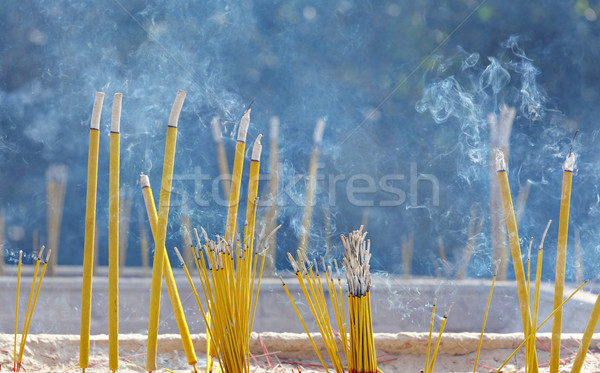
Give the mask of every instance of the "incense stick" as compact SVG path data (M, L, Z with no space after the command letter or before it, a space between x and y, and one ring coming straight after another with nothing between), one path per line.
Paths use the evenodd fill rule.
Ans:
M478 363L480 353L483 339L484 332L485 328L490 307L493 291L497 275L497 268L495 268L493 276L487 303L482 325L482 327L478 344L475 361L474 362L474 366L473 373L475 373Z
M311 156L307 181L307 185L305 205L301 230L299 240L299 250L302 255L305 255L308 249L308 242L311 224L312 216L313 202L315 193L320 147L326 122L322 117L317 122L313 136L314 144L313 150ZM301 260L299 256L297 260Z
M436 346L433 352L431 360L429 364L429 371L426 373L432 373L439 349L443 332L445 328L445 326L447 322L448 315L451 310L452 306L453 308L453 303L452 303L449 308L444 314L440 328L439 334L436 342Z
M16 371L17 357L17 342L18 320L19 299L20 289L21 272L22 262L22 255L23 253L21 249L19 252L18 270L17 277L16 295L15 308L15 318L14 341L14 354L13 352L14 365L13 370Z
M17 364L17 371L21 370L20 369L25 346L34 311L37 301L41 287L42 282L46 271L48 261L51 256L52 251L53 250L49 249L47 254L46 259L43 265L42 270L39 281L35 290L35 295L30 309L28 304L28 309L26 314L26 318L21 338L19 353ZM30 301L33 291L33 286L30 295ZM34 276L38 275L36 270L36 272ZM42 251L40 250L40 256ZM38 265L39 263L39 257L38 259Z
M516 111L514 108L502 105L499 111L499 117L492 113L487 117L490 131L490 200L491 212L490 219L492 230L492 261L499 263L498 279L503 281L506 280L509 259L508 250L506 242L506 229L504 225L504 219L502 201L495 174L496 170L494 167L495 163L495 149L499 149L504 155L507 161L509 157L509 142Z
M516 223L510 190L503 153L498 150L497 155L496 162L498 178L505 216L514 269L517 286L520 309L525 339L526 341L531 329L531 321L527 294L526 283L517 228ZM535 365L532 373L537 373L537 354L534 352L533 358Z
M84 250L82 295L81 312L80 339L80 346L79 367L83 369L87 368L89 364L89 339L91 324L91 307L92 281L94 262L94 246L96 211L96 201L98 169L99 137L99 127L103 101L105 94L97 91L94 103L90 128L89 141L88 168L87 180L86 203L85 231Z
M179 116L187 93L183 90L179 90L171 111L168 124L164 158L163 163L163 171L161 185L161 191L159 199L158 217L158 221L156 229L154 258L153 263L152 282L148 330L148 339L146 361L146 369L149 371L157 370L156 361L159 317L161 293L161 285L163 274L163 267L165 255L165 244L171 193L175 153L177 136L177 128Z
M119 251L119 196L120 162L120 124L122 100L122 93L115 93L113 101L110 140L110 161L109 184L109 218L108 225L109 245L108 249L109 253L108 267L108 299L109 303L108 308L109 370L117 371L119 363Z
M583 335L581 343L571 369L571 373L579 373L581 370L595 330L597 325L600 318L600 294L598 294Z
M571 151L567 156L564 165L560 210L557 250L556 268L554 298L554 307L556 308L563 298L565 275L568 231L571 191L573 172L575 161L575 155ZM552 327L551 351L550 362L550 373L558 373L560 360L562 317L562 310L559 310L554 317Z
M231 184L228 202L228 209L227 222L225 230L225 240L228 242L233 242L236 229L236 224L240 193L245 147L247 132L250 122L250 118L251 108L248 108L240 121L237 140Z
M429 360L431 345L432 335L435 318L435 312L437 300L435 298L432 307L432 312L431 316L429 333L428 338L427 349L425 363L425 367L423 371L423 373L427 373L429 371L428 366L429 368Z

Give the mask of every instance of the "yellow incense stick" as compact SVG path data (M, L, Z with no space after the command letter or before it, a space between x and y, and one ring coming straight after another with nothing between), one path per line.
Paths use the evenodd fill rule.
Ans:
M561 194L560 214L559 221L557 251L554 298L554 307L556 308L563 298L565 277L566 257L571 192L572 179L575 157L574 153L570 152L567 156L564 165L563 178ZM556 314L553 320L552 329L550 364L550 373L558 373L560 360L562 317L562 308Z
M251 109L248 108L240 121L237 140L231 184L229 193L227 223L225 231L225 240L228 242L233 242L236 229L236 223L238 206L239 202L243 164L247 131L249 126Z
M561 308L582 288L590 281L588 280L584 281L579 287L574 290L569 297L564 300L561 304L550 313L547 317L538 327L533 330L536 334L546 323L548 321L554 316L557 311ZM496 371L496 373L501 373L503 369L506 365L518 352L527 342L527 337L515 350L506 360ZM537 362L535 366L537 368Z
M109 303L108 307L109 361L109 370L115 371L118 369L119 353L119 341L118 337L119 333L119 184L120 162L120 123L122 100L122 93L115 93L113 101L112 117L110 139L110 161L109 184L109 220L108 222L109 234L108 293L108 297Z
M146 361L146 370L153 371L157 369L156 362L159 319L161 292L161 287L163 272L163 265L165 261L165 244L171 192L177 134L177 128L179 116L187 93L183 90L179 90L172 108L169 119L167 130L161 187L161 191L159 199L158 220L156 229L151 291L148 331L148 339Z
M425 373L429 372L428 371L430 351L431 345L432 335L435 317L436 300L435 298L433 304L432 309L432 313L430 323L430 327L429 331L427 349L425 363L425 367L423 371Z
M178 327L188 362L189 365L195 366L197 360L185 316L172 271L172 270L165 247L163 266L163 274ZM158 221L158 216L148 176L143 174L140 177L140 182L142 189L145 205L153 236L156 243L156 236Z
M299 240L299 249L302 254L306 254L308 247L308 243L310 228L312 217L313 202L315 193L319 154L320 150L320 145L322 140L324 128L326 123L324 118L320 118L317 122L313 136L314 146L310 160L307 184L305 207L303 216L302 227ZM300 257L297 258L300 262Z
M21 271L22 263L22 256L23 252L20 249L19 254L18 270L17 279L16 295L15 310L15 320L14 343L14 352L13 356L14 360L14 370L16 370L17 358L17 340L18 318L19 299L20 289Z
M21 365L23 355L27 337L31 323L34 310L36 305L44 275L46 271L48 261L51 256L52 250L50 249L47 254L46 259L42 268L40 278L35 291L35 295L31 307L28 318L26 318L21 338L21 342L17 364L17 370L19 370Z
M477 372L476 371L477 366L481 348L486 322L490 307L493 291L496 279L496 273L494 273L492 280L491 286L485 313L484 316L483 322L477 349L476 356L474 363L474 366L473 373Z
M598 322L600 318L600 293L597 298L592 311L582 338L581 344L579 348L570 373L579 373L585 360L585 357L589 348L595 330Z
M83 369L87 368L89 364L89 341L91 321L92 281L94 262L94 244L96 212L96 202L98 167L99 139L99 127L103 101L105 93L97 92L94 103L90 128L87 185L84 251L81 313L80 336L80 346L79 367Z
M442 336L447 320L448 315L453 305L454 304L451 304L447 312L444 314L439 333L435 348L433 352L431 360L429 364L429 371L426 373L432 373L437 356Z
M498 151L496 160L500 189L506 221L509 239L509 243L511 251L517 287L521 314L525 340L528 341L527 337L530 331L531 323L526 285L526 281L525 277L517 228L510 190L503 153ZM532 373L537 373L537 355L534 351L533 357L535 367Z
M244 240L243 244L248 246L251 250L253 247L254 232L255 226L256 206L257 202L260 165L260 160L262 147L260 142L262 135L258 135L253 147L250 171L250 178L248 184L248 192L246 214L246 228L244 234Z

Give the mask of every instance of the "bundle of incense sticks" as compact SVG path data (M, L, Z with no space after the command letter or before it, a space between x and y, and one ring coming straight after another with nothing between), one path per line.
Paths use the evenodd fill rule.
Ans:
M251 162L245 225L243 240L230 240L217 236L216 240L211 240L206 232L202 229L203 245L197 232L196 236L198 251L191 247L194 252L195 263L201 283L206 309L200 299L182 257L180 259L204 319L210 341L211 358L217 358L222 371L229 373L250 372L249 344L264 265L265 255L260 255L254 248L254 235L261 151L260 134L254 144ZM237 157L243 157L243 151L237 152L230 196L239 195L242 162ZM233 204L237 205L239 201L230 199L230 205L227 228L226 235L230 235L235 229L237 208L233 209ZM240 125L241 130L246 131L250 116L244 116L245 126ZM208 370L213 369L210 361ZM238 136L238 151L240 145Z
M55 252L48 266L48 275L53 276L55 275L58 252L59 237L64 204L67 175L67 167L64 165L53 165L48 168L46 175L47 179L47 246Z
M25 319L21 335L18 352L17 351L17 347L18 310L20 290L20 285L22 258L22 250L19 254L18 274L16 298L15 315L14 349L14 371L20 371L26 343L34 311L40 291L43 279L46 272L48 262L51 257L52 250L48 250L45 261L43 263L41 273L38 280L38 275L40 267L42 254L45 248L46 247L42 246L37 256L35 268L31 287L28 301Z
M337 345L335 335L338 334L342 344L342 350L346 358L347 370L353 373L362 372L374 373L378 371L372 324L370 291L372 282L370 271L370 241L365 240L367 234L362 228L352 232L347 237L341 236L345 251L343 263L346 274L348 293L348 325L346 319L342 288L337 262L334 261L338 277L337 288L334 279L331 266L325 267L325 259L321 258L324 281L327 285L330 301L333 307L335 320L340 333L336 333L331 325L331 317L328 311L323 282L315 260L314 269L309 260L300 251L298 255L302 261L296 261L288 252L288 257L294 269L297 278L324 342L327 351L336 372L340 373L344 371L340 350ZM325 370L329 371L327 367L284 281L280 278L287 295Z

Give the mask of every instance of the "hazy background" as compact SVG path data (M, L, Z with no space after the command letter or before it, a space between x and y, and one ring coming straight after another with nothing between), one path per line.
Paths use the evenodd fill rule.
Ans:
M484 221L469 268L470 277L490 277L489 170L489 134L485 116L505 103L518 108L512 135L509 174L514 198L529 179L533 184L520 229L524 247L532 235L536 246L549 218L556 222L547 235L544 278L553 278L562 166L571 145L577 156L572 198L567 277L573 280L575 263L572 258L574 227L580 230L586 278L598 274L600 254L598 219L600 215L598 132L600 3L583 1L325 1L30 1L4 0L0 4L0 206L6 210L7 221L6 261L15 264L18 249L31 253L33 231L39 231L41 244L45 242L46 220L45 170L53 163L67 164L69 171L58 264L82 265L89 120L95 91L107 92L102 115L97 214L101 265L107 265L108 155L111 95L123 92L121 184L132 188L133 208L126 265L140 265L138 215L144 204L136 181L140 171L149 174L158 200L167 118L178 88L189 92L181 116L175 168L174 205L171 210L167 247L181 246L181 197L187 193L194 227L202 226L211 234L223 234L226 209L214 200L211 181L218 176L215 146L209 123L214 116L220 117L231 168L238 122L246 107L255 97L248 139L251 144L259 133L265 134L262 172L269 174L269 120L277 115L281 122L279 141L282 166L277 262L278 269L289 269L284 253L297 250L314 125L319 117L327 118L309 248L313 255L325 254L324 209L331 211L334 254L341 257L339 234L358 228L367 213L375 271L402 273L401 244L403 237L414 236L413 274L434 276L439 265L437 239L442 236L451 268L460 256L466 240L472 206ZM571 140L576 129L581 130L574 144ZM211 179L197 184L199 174ZM347 194L364 186L363 193ZM263 180L260 194L268 188Z

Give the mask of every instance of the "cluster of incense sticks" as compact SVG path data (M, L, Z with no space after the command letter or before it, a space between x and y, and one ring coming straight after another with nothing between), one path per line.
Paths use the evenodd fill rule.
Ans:
M496 162L500 189L505 215L509 240L517 284L524 331L524 341L497 371L499 372L521 348L525 345L526 371L536 373L539 369L536 350L536 333L548 320L553 319L551 347L550 354L550 372L554 373L559 371L561 342L562 314L563 307L588 281L584 282L564 300L564 288L569 215L572 177L575 161L575 155L570 151L566 158L564 166L558 234L557 255L554 300L553 310L547 318L538 325L538 321L541 275L543 252L543 242L550 226L549 222L542 238L538 253L532 312L530 312L530 304L531 296L529 292L530 276L530 254L528 254L527 279L524 272L516 220L512 202L506 169L506 165L503 153L498 150ZM593 333L600 318L600 294L592 311L579 349L571 371L576 373L580 372Z
M305 205L299 241L299 253L298 260L301 260L300 257L306 255L308 246L309 236L312 218L312 212L316 187L318 164L321 143L326 122L322 117L317 122L313 136L314 146L310 161L307 181L307 185Z
M207 328L207 371L211 371L216 358L222 371L227 373L250 372L250 356L249 352L250 338L266 255L260 255L254 248L255 225L261 152L261 134L257 137L252 150L243 240L234 239L235 235L246 139L248 127L250 123L250 107L240 121L229 196L227 223L224 237L217 236L215 240L210 239L207 233L202 229L203 244L196 230L197 249L190 245L201 286L205 307L196 289L184 259L176 248L175 249L196 299Z
M296 276L324 342L327 351L336 372L340 373L345 371L342 359L335 336L339 335L347 365L347 370L353 373L364 372L374 373L378 371L372 324L370 291L372 283L370 271L370 241L365 240L367 233L362 228L350 233L347 237L341 236L345 251L343 262L346 275L348 294L348 323L346 323L346 316L340 276L336 260L334 260L338 279L336 287L331 266L326 267L323 257L321 260L325 283L334 312L335 321L339 332L337 334L331 325L331 317L328 310L323 284L316 259L313 266L304 254L299 251L298 256L301 261L296 261L291 254L287 254L296 274ZM284 281L280 278L291 303L325 370L329 371Z
M440 346L441 340L445 326L447 322L448 315L453 305L452 303L448 310L444 313L440 327L439 333L437 339L436 344L433 350L431 349L433 329L435 320L436 313L436 300L434 300L431 317L430 327L428 339L427 349L425 363L425 367L422 373L432 373Z
M14 355L13 353L14 362L13 371L17 372L20 371L27 338L31 324L34 311L40 291L43 279L47 268L48 262L51 257L52 250L50 248L42 265L41 273L38 280L38 276L41 262L41 258L45 247L42 246L37 256L33 279L29 295L25 319L21 335L18 352L17 348L18 314L21 276L22 258L22 251L19 252L19 258L17 274L17 286L16 291L15 314L14 345Z
M53 165L48 168L46 175L47 179L47 246L55 252L48 265L48 273L51 277L55 275L57 261L59 250L58 252L59 237L64 204L67 175L67 167L64 165Z

